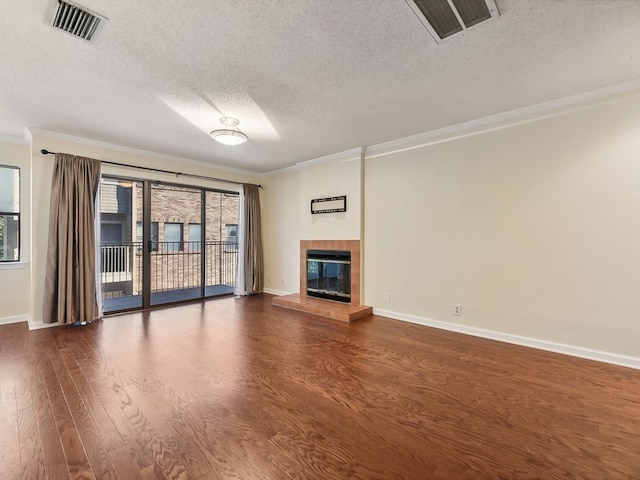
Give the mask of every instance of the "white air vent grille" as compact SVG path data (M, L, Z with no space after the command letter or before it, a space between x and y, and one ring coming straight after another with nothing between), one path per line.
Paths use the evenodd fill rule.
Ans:
M62 0L55 0L56 8L51 24L54 28L62 30L79 38L89 41L94 41L96 37L108 19L74 3Z
M494 0L405 0L437 43L453 35L484 21L497 17L499 13Z

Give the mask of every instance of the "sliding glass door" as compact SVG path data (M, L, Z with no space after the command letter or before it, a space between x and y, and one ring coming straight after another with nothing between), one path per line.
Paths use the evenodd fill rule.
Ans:
M101 275L101 287L104 311L113 311L139 308L143 307L142 286L142 239L137 237L136 226L141 219L142 205L142 182L125 179L103 178L101 182L100 193L100 247L99 264Z
M178 301L202 298L202 260L201 237L202 211L202 190L159 184L151 184L151 220L158 232L158 240L151 247L151 306Z
M100 241L103 309L105 313L142 308L176 302L234 293L237 264L237 230L239 210L239 198L237 193L216 191L201 188L109 177L104 177L101 183Z
M222 192L207 191L206 196L206 233L205 296L213 296L233 293L235 288L238 250L237 234L239 207L239 196Z

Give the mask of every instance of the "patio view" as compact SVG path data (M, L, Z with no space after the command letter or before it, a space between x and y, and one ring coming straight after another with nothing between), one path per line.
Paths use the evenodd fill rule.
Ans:
M103 178L101 185L101 231L100 256L103 308L106 313L186 300L233 293L236 280L237 258L237 231L239 208L238 194L233 193L114 178ZM145 211L150 217L146 226L144 219Z

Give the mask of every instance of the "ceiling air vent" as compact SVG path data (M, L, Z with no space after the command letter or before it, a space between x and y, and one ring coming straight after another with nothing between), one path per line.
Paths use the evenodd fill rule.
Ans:
M66 32L76 37L89 41L95 41L96 37L108 19L107 18L78 5L64 0L55 0L53 3L54 12L51 26Z
M484 21L498 17L499 13L494 0L405 0L437 43L448 37Z

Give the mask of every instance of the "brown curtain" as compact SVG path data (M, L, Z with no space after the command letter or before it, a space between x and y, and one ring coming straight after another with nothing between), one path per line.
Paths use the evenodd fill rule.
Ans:
M63 323L68 324L90 322L97 316L98 309L96 295L95 256L95 204L100 178L100 161L88 158L58 153L55 157L51 191L47 261L45 282L44 313L43 322L48 323Z
M244 291L248 294L257 293L263 291L264 281L263 254L261 230L261 217L259 193L259 188L257 185L243 184L244 201L243 224L245 238L243 256L244 254Z

